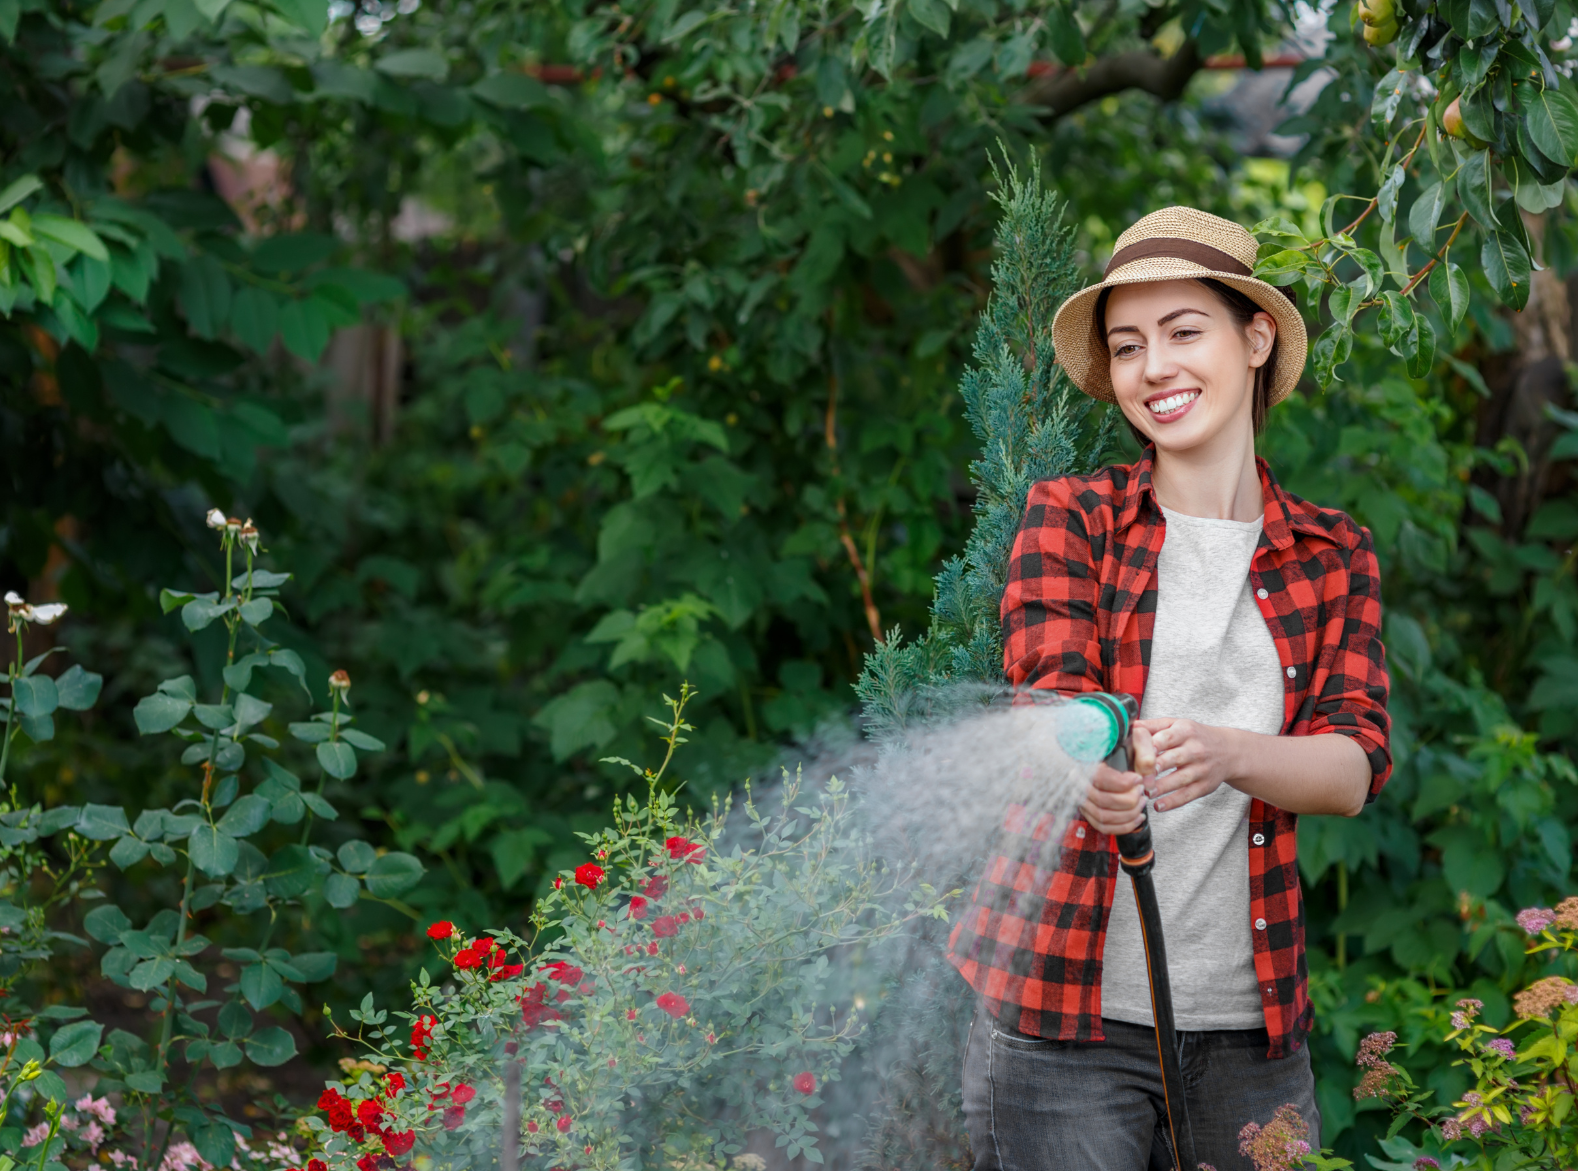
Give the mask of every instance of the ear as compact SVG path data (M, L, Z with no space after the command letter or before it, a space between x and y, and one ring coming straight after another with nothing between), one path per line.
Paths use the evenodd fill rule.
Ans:
M1277 332L1276 320L1268 313L1261 311L1243 328L1250 347L1249 365L1252 369L1262 367L1269 358Z

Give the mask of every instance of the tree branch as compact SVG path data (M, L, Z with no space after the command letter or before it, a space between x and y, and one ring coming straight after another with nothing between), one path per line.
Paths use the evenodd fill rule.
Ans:
M1136 50L1101 59L1081 69L1065 69L1033 80L1024 92L1024 101L1045 108L1044 118L1050 121L1061 117L1086 104L1128 89L1141 89L1167 102L1180 98L1189 81L1205 64L1194 41L1185 41L1172 56L1165 58L1151 50Z

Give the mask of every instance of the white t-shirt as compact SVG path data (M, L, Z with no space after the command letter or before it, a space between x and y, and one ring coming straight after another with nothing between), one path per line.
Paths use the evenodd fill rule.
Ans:
M1163 508L1166 530L1156 569L1157 605L1142 717L1175 717L1273 735L1281 732L1284 715L1283 669L1274 642L1250 586L1249 566L1262 531L1262 521L1242 522L1186 516ZM1248 860L1248 795L1223 784L1213 793L1177 809L1149 812L1156 859L1153 872L1163 929L1177 1027L1183 1031L1264 1028L1264 1019L1253 959ZM1144 951L1131 883L1120 871L1103 953L1102 1016L1145 1025L1153 1024Z

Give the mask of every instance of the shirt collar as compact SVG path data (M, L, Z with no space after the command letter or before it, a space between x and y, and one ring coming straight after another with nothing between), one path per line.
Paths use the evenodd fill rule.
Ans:
M1294 545L1297 533L1331 540L1331 534L1319 521L1310 505L1282 489L1265 460L1257 455L1256 466L1261 482L1264 503L1263 522L1264 541L1276 549L1286 549ZM1131 473L1116 520L1116 531L1121 534L1140 517L1144 501L1150 504L1149 518L1160 521L1161 513L1155 497L1152 475L1153 471L1154 445L1147 444L1141 457L1131 468Z

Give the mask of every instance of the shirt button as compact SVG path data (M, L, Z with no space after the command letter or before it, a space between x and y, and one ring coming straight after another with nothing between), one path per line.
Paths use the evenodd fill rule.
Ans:
M1255 926L1256 930L1265 930L1267 925L1265 920L1262 918L1257 918L1255 921Z
M1291 666L1286 668L1286 675L1291 679L1296 677L1297 671L1295 667Z
M1084 826L1080 826L1075 828L1075 837L1082 840L1086 835Z
M1259 846L1264 845L1264 834L1257 833L1253 835L1252 841L1254 845Z
M1257 597L1263 600L1269 598L1269 591L1263 587L1256 590Z
M1274 996L1274 991L1272 987L1268 987L1263 991L1268 998Z

